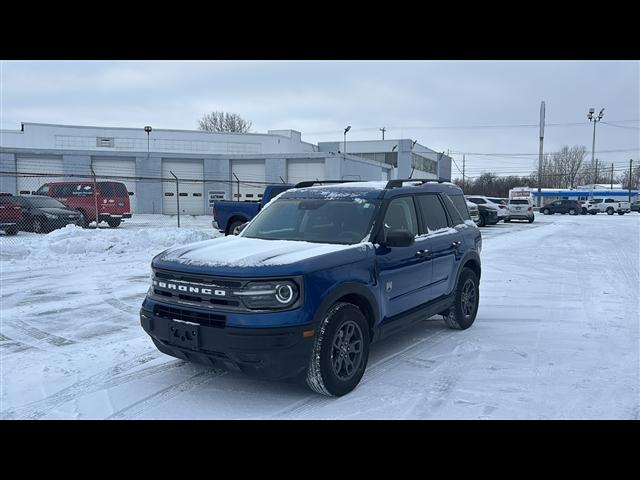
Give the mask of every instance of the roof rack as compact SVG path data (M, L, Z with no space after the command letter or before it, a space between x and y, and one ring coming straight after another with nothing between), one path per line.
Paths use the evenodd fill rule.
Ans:
M431 182L436 183L443 183L445 180L437 179L397 179L393 180L389 180L385 187L385 189L401 188L405 182L409 182L420 183L420 185Z
M297 183L294 188L303 188L312 186L318 184L331 184L344 183L355 182L355 180L323 180L321 181L317 180L315 181L305 181Z

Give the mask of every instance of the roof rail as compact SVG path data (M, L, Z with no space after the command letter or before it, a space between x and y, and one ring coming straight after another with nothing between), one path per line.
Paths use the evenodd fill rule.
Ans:
M318 184L331 184L344 183L355 182L355 180L323 180L321 181L317 180L315 181L305 181L297 183L294 188L303 188L312 186Z
M390 189L403 187L404 182L409 182L420 183L420 185L431 182L438 183L443 183L445 180L437 179L398 179L394 180L389 180L384 189Z

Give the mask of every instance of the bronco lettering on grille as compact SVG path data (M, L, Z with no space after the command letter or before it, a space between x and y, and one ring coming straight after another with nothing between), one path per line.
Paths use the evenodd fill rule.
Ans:
M180 284L169 282L159 281L154 279L151 283L155 286L166 289L198 294L216 296L226 296L227 292L224 290L218 290L210 288L206 288L198 287L187 284Z

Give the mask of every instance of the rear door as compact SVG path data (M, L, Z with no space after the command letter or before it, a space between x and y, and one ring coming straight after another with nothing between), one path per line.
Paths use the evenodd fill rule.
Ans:
M381 296L385 299L383 315L385 319L401 314L426 302L431 298L428 289L431 280L432 270L430 258L425 252L427 245L426 239L418 237L413 245L406 247L394 247L390 248L380 245L376 249L379 283L381 290ZM405 230L417 236L419 232L417 210L412 196L394 197L390 202L384 214L381 235L384 241L389 230Z
M461 253L464 247L462 233L452 226L461 223L462 219L456 218L456 223L448 216L444 202L446 200L435 193L431 194L423 194L416 197L422 222L421 221L422 234L426 235L427 248L431 251L432 275L429 291L430 300L437 298L448 293L457 271L457 264L461 258Z

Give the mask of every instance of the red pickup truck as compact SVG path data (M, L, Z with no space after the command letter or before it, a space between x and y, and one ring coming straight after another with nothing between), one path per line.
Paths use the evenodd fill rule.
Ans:
M13 195L6 193L0 193L0 230L4 230L7 235L16 235L18 231L18 226L22 218L22 212L20 206L12 199L14 199Z
M110 227L118 227L123 219L131 218L129 194L125 184L120 182L106 181L96 182L97 188L97 199L94 193L94 181L89 181L47 183L43 185L36 191L34 195L47 195L56 199L69 207L79 211L83 216L83 220L79 223L85 226L96 219L96 206L98 210L99 222L106 221Z

